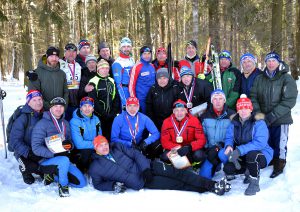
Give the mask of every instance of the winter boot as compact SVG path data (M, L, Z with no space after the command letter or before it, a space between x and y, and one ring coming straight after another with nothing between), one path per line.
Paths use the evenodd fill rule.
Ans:
M59 196L62 197L69 197L70 196L69 192L69 188L68 185L64 186L63 186L59 184L58 187L59 185Z
M24 183L28 184L29 185L33 184L35 181L35 179L32 175L32 174L26 171L23 171L22 166L19 166L19 169L22 175Z
M281 159L275 158L273 160L274 164L273 171L270 177L270 178L274 178L276 177L282 173L283 173L284 168L286 164L286 160L285 159Z
M245 184L249 184L250 183L250 179L248 178L250 178L250 174L248 169L246 169L245 173L245 177L243 183Z
M44 174L44 184L45 186L50 185L53 181L54 183L54 175L52 174Z
M231 189L231 185L227 182L226 176L225 178L223 178L218 182L216 182L212 190L212 192L216 194L222 196L220 195L224 195L224 193L229 191Z
M249 179L250 183L247 189L246 189L244 194L249 196L254 195L255 195L257 194L255 193L260 191L259 184L259 177L255 178L257 177L251 177L253 176L249 175Z

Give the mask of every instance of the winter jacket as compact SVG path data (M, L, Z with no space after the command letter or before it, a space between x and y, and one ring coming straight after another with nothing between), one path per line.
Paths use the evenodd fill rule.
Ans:
M195 56L195 57L191 59L185 56L185 58L184 59L179 61L179 69L180 71L183 66L187 66L187 67L191 68L195 75L193 76L197 77L200 73L203 73L204 69L204 63L200 61L200 59L198 55Z
M83 69L82 70L82 71L80 83L78 94L78 97L80 101L83 97L88 96L88 93L85 92L85 87L92 78L96 76L96 71L94 71L90 72L87 67Z
M10 140L10 144L13 148L15 157L18 159L21 156L27 158L28 154L31 149L31 137L33 128L38 121L42 118L42 113L39 113L35 111L27 104L22 108L20 116L15 120L12 126L12 127L9 140Z
M289 68L287 64L281 62L273 78L269 78L266 73L267 69L265 68L262 74L256 77L253 87L250 94L254 109L255 112L263 112L266 116L266 121L268 125L273 126L278 126L282 124L292 124L293 122L291 114L291 109L295 106L298 92L297 87L295 81L288 72L289 72Z
M164 120L172 114L173 110L173 103L178 99L179 91L179 87L177 82L172 80L169 80L168 84L164 87L160 87L157 83L151 87L148 93L146 100L146 114L155 124L159 131L160 131Z
M74 61L74 63L69 63L65 60L60 59L59 61L61 70L62 70L65 72L66 76L67 84L69 91L69 105L75 107L79 106L79 101L78 93L81 77L81 67L78 63ZM76 84L74 82L75 80Z
M94 89L90 92L87 94L94 99L95 103L95 109L94 113L103 121L113 119L120 111L120 101L116 88L115 84L113 79L109 77L104 78L97 74L88 82L94 85Z
M96 136L98 135L102 135L100 119L97 116L93 115L90 117L88 117L81 113L80 109L76 109L73 113L73 117L70 122L70 126L71 130L72 140L76 149L94 149L93 141Z
M109 63L109 68L110 66L109 73L109 77L113 78L113 75L112 66L115 61L112 57L109 57L109 59L105 59L100 56L99 57L97 60L98 63L101 59L103 59Z
M51 152L47 147L45 142L45 138L55 135L60 133L54 124L50 116L51 116L49 111L47 111L43 113L43 117L34 127L32 133L31 140L31 144L33 152L38 156L40 156L44 158L50 158L54 157L54 153ZM58 120L58 123L61 129L63 129L62 124L63 123L64 123L65 129L64 131L65 139L71 141L71 136L69 123L68 123L63 117Z
M60 69L59 64L57 67L53 68L49 67L46 63L46 56L44 55L39 62L38 65L37 69L34 71L38 74L38 79L34 81L29 81L28 90L38 90L42 93L43 97L43 102L44 108L45 110L49 110L50 106L50 102L53 98L57 97L61 97L65 99L68 105L68 95L69 95L66 78L66 74Z
M85 59L85 57L79 54L78 53L75 59L76 62L80 64L78 65L80 65L82 69L85 68L86 68Z
M207 142L205 148L210 148L215 145L222 146L224 143L224 141L226 134L227 129L230 123L231 123L230 116L234 114L235 113L233 110L229 109L227 105L225 104L222 112L220 116L217 116L213 109L213 105L211 105L209 109L203 114L202 114L200 118Z
M231 64L226 70L221 72L222 84L222 90L224 91L226 98L226 103L231 109L235 110L236 102L239 97L240 93L241 81L241 74L240 70L239 70Z
M130 72L135 63L132 57L124 55L121 52L120 55L115 61L112 66L112 69L114 78L120 97L122 106L126 106L126 99L130 96L129 94L128 85L129 87Z
M191 145L192 147L192 151L195 151L200 149L204 147L206 142L206 141L202 126L198 119L195 117L189 114L187 114L185 118L179 122L180 121L177 121L174 114L171 115L171 116L164 120L161 133L161 141L163 148L167 150L171 150L173 148L178 146ZM177 135L175 131L174 127L172 123L172 117L179 131L181 129L187 119L188 121L186 125L186 126L181 135L183 138L183 142L181 143L177 143L176 140Z
M144 61L141 57L140 61L142 62L133 67L131 71L130 77L129 90L130 96L135 97L139 99L141 111L146 114L146 97L152 85L154 85L156 80L156 72L154 66L149 62Z
M273 149L268 145L269 133L267 126L263 118L263 114L257 114L256 116L252 115L249 119L242 124L239 119L239 115L237 114L232 117L232 121L227 130L225 140L225 150L227 146L236 147L240 152L241 156L245 155L251 151L261 151L266 158L268 164L273 157Z
M184 88L187 92L187 95L190 95L189 94L194 82L195 82L195 86L194 91L192 98L192 102L194 108L195 107L203 103L207 102L207 103L209 106L211 101L210 98L211 92L213 91L213 87L211 83L210 83L205 80L200 79L196 78L193 78L193 81L192 81L190 86L186 89L184 84L181 81L179 84L180 89L179 98L184 101L187 102L187 99L185 95Z
M146 129L151 135L149 137L144 140L147 144L148 145L154 142L160 138L160 134L158 130L151 119L145 115L139 112L138 112L136 116L131 116L125 111L124 111L114 119L112 127L111 138L111 142L116 142L121 143L127 147L131 147L132 145L132 134L131 136L129 125L127 121L127 117L131 124L133 130L137 129L135 127L137 119L137 115L138 116L138 120L137 133L135 138L136 142L136 144L138 144L143 141L142 140L143 133Z
M152 65L153 64L157 73L158 69L163 68L168 68L168 60L164 61L165 62L159 61L156 59L152 61ZM172 79L177 81L178 83L180 80L180 76L179 71L177 67L173 67L172 70Z
M127 148L121 144L117 143L112 143L110 146L110 155L114 158L115 162L109 159L103 155L98 155L96 152L93 156L93 161L90 166L89 171L89 175L91 176L93 185L95 189L102 191L113 191L113 184L116 182L120 182L124 183L126 187L136 190L142 189L144 185L144 181L142 176L142 172L150 167L150 161L143 156L140 152L132 148Z
M250 91L253 86L254 81L258 75L262 74L262 71L258 68L256 68L248 77L247 79L244 75L243 73L241 76L241 89L240 94L246 94L248 98L249 96L250 98Z

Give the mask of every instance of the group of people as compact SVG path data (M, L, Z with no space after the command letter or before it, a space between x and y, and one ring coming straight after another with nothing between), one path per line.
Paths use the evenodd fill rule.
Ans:
M235 174L245 174L244 183L249 184L244 195L255 195L259 190L260 170L272 164L274 168L270 177L274 178L283 172L286 162L288 134L289 125L292 124L291 109L295 105L298 91L296 84L289 73L289 68L275 52L268 53L265 58L266 67L262 71L256 67L257 62L255 57L248 52L240 57L241 71L232 64L230 52L225 50L219 53L222 89L214 89L212 81L212 68L207 63L206 55L200 58L197 52L197 42L191 41L186 42L186 56L173 67L168 69L168 61L166 49L161 47L156 50L156 59L152 60L152 49L146 45L140 48L140 60L136 64L131 56L132 41L125 36L120 42L119 57L115 60L111 57L109 44L101 42L98 47L99 59L90 53L91 43L87 40L81 40L78 44L68 43L65 47L63 59L59 59L60 51L54 47L49 47L39 62L37 69L26 74L29 80L28 92L26 96L26 103L13 125L9 140L12 147L25 183L32 184L35 180L33 173L40 175L44 180L45 186L58 181L59 196L69 196L69 186L81 188L87 185L86 175L91 177L94 188L103 191L124 192L128 188L138 190L142 188L180 190L202 192L209 191L221 195L230 190L229 180L235 179ZM183 169L176 167L172 158L174 154L180 158L185 158L189 163ZM213 180L214 174L222 168L226 176L219 181ZM203 105L208 105L204 111L191 112Z

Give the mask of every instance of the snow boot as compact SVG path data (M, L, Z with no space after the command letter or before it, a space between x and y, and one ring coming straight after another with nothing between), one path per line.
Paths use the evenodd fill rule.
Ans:
M220 196L223 195L224 195L224 193L229 191L231 189L231 185L227 182L226 176L225 178L223 178L218 182L216 182L212 190L212 192Z
M32 175L32 174L26 171L23 171L22 167L20 166L19 165L19 169L22 175L24 183L28 184L29 185L33 184L35 181L35 179Z
M272 175L271 173L270 178L274 178L281 174L282 173L283 173L284 168L286 164L286 160L284 159L274 158L273 161L274 161L274 165Z
M62 197L69 197L70 196L69 192L69 188L68 185L64 186L63 186L59 184L58 186L59 188L59 196Z
M244 194L250 196L255 195L257 194L255 193L260 191L259 184L259 177L255 178L257 177L251 177L253 176L249 175L249 179L250 183L247 189L246 189Z
M244 184L249 184L250 183L250 179L248 178L250 178L250 174L248 169L246 169L245 173L245 177L243 181Z
M54 175L52 174L44 174L44 184L45 186L50 185L53 181L54 183Z

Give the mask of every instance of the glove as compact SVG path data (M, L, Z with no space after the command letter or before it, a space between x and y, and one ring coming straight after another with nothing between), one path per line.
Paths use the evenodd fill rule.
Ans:
M178 155L183 156L184 156L191 152L192 150L192 149L191 145L186 145L177 150Z
M132 148L137 149L135 150L141 151L139 145L137 145L135 141L132 141Z
M209 162L215 166L217 166L220 162L219 158L218 157L218 151L221 149L217 146L212 146L214 147L209 148L207 152L207 158Z
M26 72L26 74L27 78L31 81L36 81L38 78L38 76L36 72L32 70L30 70Z
M54 157L60 156L64 156L69 157L70 156L70 152L68 151L64 151L66 152L56 153L55 152Z
M27 158L33 161L38 162L42 159L42 157L38 156L35 155L32 151L31 149L28 154Z
M142 173L143 178L145 182L149 183L152 182L154 176L153 175L151 169L147 168L148 169L145 169Z
M276 117L272 114L274 113L267 113L269 114L265 115L265 121L268 127L272 125L272 123L276 121Z
M71 141L67 140L64 140L62 143L63 148L68 151L72 149L73 145Z
M144 141L140 142L140 144L138 146L140 150L140 151L144 152L145 151L147 147L147 143Z
M126 190L126 185L125 187L124 183L118 182L114 182L113 185L113 190L115 194L124 193Z
M241 166L238 160L240 156L240 152L237 148L229 154L229 157L228 161L234 163L236 169L239 169L237 170L241 169Z

